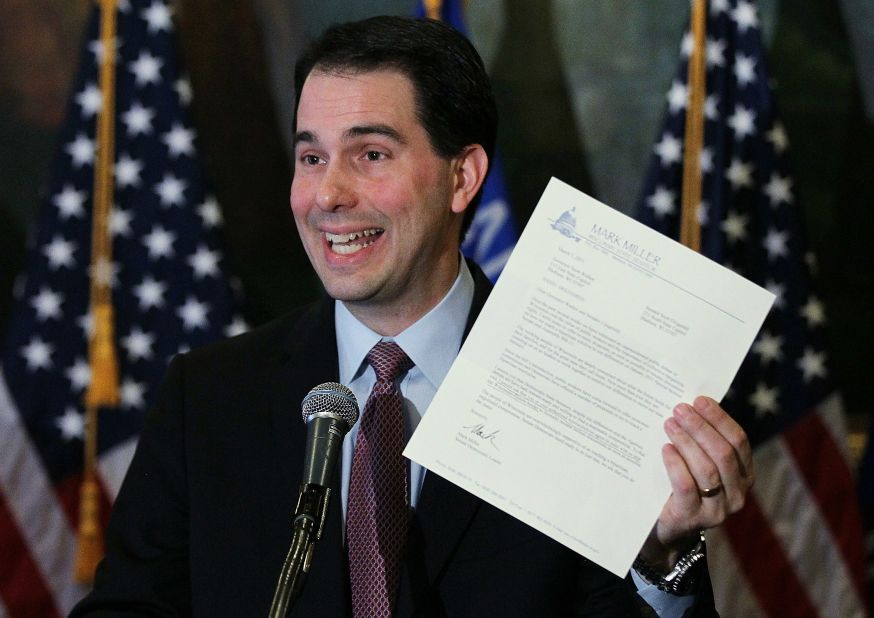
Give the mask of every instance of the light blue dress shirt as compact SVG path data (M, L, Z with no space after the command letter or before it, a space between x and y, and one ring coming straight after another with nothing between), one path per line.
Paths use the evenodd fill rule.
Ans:
M395 337L383 337L360 322L341 301L335 302L335 318L340 382L352 389L363 415L365 403L376 380L375 373L366 360L366 356L372 347L381 340L394 340L415 364L401 380L400 389L404 402L406 436L411 436L455 359L460 348L474 292L474 281L465 262L462 258L459 274L446 296L424 316ZM632 576L642 598L663 618L679 617L694 601L694 596L677 596L668 594L645 582L633 569ZM348 502L348 493L354 447L360 424L360 418L344 438L341 459L341 490L342 520L344 528ZM409 460L410 505L415 509L426 471L422 466Z

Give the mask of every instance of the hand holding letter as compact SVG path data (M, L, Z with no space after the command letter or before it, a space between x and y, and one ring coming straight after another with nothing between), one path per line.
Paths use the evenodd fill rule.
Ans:
M672 417L664 423L664 429L671 441L662 448L662 456L672 487L672 492L640 554L649 563L668 572L681 554L695 543L698 531L720 525L730 515L743 507L746 495L754 483L751 449L746 435L739 425L711 398L702 396L695 399L692 405L682 403L675 406Z

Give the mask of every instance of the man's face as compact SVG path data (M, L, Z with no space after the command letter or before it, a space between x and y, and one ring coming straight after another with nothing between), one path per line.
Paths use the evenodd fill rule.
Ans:
M327 291L333 297L344 301L356 316L377 331L402 330L437 303L455 280L458 267L458 241L462 212L467 205L466 194L458 190L461 177L459 159L444 159L433 152L427 133L416 117L413 86L407 77L396 71L378 71L355 74L335 74L313 71L303 86L298 108L294 176L291 189L291 205L300 236L310 260Z

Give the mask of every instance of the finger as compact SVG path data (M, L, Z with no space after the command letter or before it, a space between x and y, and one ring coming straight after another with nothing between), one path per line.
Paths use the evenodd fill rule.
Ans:
M670 513L673 519L679 521L690 520L692 515L698 511L701 504L698 483L688 468L684 459L677 449L673 444L665 444L662 449L662 458L671 484L673 504L670 505Z
M676 417L666 420L664 426L667 434L696 484L696 495L702 489L717 487L724 482L719 469L699 442L690 433L680 419Z
M713 480L713 469L721 480L729 511L734 512L743 506L746 493L752 481L745 472L750 466L743 466L735 447L700 414L688 404L679 404L674 411L674 417L695 446L687 444L683 436L680 449L696 479L709 483ZM710 484L700 486L708 489L716 485Z
M752 472L752 458L751 447L747 435L738 423L713 399L705 396L698 396L693 403L693 408L730 443L738 454L741 465L741 472L745 475Z

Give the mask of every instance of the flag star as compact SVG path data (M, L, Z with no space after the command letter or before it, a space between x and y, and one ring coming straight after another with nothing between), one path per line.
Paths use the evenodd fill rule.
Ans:
M700 226L705 227L709 224L709 206L706 201L702 201L698 206L697 211L697 219Z
M747 231L746 227L748 222L748 216L734 211L729 211L721 224L721 228L731 245L739 241L745 240L747 236Z
M810 348L806 348L803 355L798 362L798 366L801 370L806 383L817 377L822 378L826 378L825 357L823 353L814 351Z
M734 159L729 167L726 171L726 176L732 186L732 189L736 191L744 187L748 188L752 186L752 171L753 173L752 164L744 163L738 159Z
M219 275L218 265L219 259L219 253L211 251L205 246L200 246L195 253L188 258L188 262L192 267L194 271L194 275L196 279L201 279L207 276L211 276L215 277Z
M711 149L705 146L702 150L699 156L699 163L702 174L707 174L713 170L713 153Z
M65 441L70 441L74 439L83 439L85 423L83 414L79 413L75 408L67 407L63 415L55 419L55 424L61 432L62 436Z
M157 281L150 276L146 276L142 283L134 287L134 295L138 298L140 309L145 311L151 308L159 308L164 306L164 297L167 287L164 283Z
M61 306L64 299L62 295L51 290L43 286L38 294L32 298L31 303L36 312L36 319L40 321L45 321L50 318L53 319L58 319L62 317Z
M807 322L809 327L814 327L824 324L826 320L824 306L820 300L814 296L811 296L800 310L800 312Z
M736 138L741 139L747 136L752 135L755 131L755 114L753 110L745 108L741 105L737 105L732 116L728 118L727 123L733 130Z
M761 418L767 414L776 415L778 411L778 389L775 387L768 388L764 383L759 383L749 399L749 403L755 408L757 417Z
M671 113L675 113L685 108L687 104L688 96L688 90L687 86L678 80L674 80L667 95L669 106Z
M765 285L766 289L775 296L774 306L779 309L785 308L785 303L784 299L786 286L784 284L780 284L773 280L768 280Z
M81 133L76 136L75 140L66 145L65 150L72 158L73 166L78 169L85 165L90 165L94 163L96 149L94 141L89 139Z
M737 80L742 87L754 82L756 78L755 71L755 59L751 56L746 56L742 53L738 53L735 60L734 69L735 75Z
M154 226L151 232L143 238L143 243L147 248L151 259L155 260L162 257L170 258L174 256L173 244L177 237L172 233L159 226Z
M680 161L682 157L682 142L669 133L665 133L660 141L655 145L654 150L660 159L663 166L667 166Z
M707 38L706 49L705 55L707 68L708 67L724 66L724 54L726 46L725 42L719 39L713 39Z
M804 253L804 261L808 268L812 274L816 274L818 272L819 266L816 254L810 251Z
M163 136L162 140L168 147L169 155L174 158L182 154L191 156L194 154L193 147L194 132L177 123Z
M241 316L235 316L232 322L225 327L224 332L225 336L232 337L243 333L249 330L249 326Z
M143 161L132 159L128 154L122 154L116 164L115 171L116 184L121 189L128 187L139 187L141 183L140 175L144 167Z
M661 218L666 215L675 213L675 193L662 186L658 186L653 194L647 198L647 203L655 212L657 218Z
M66 220L72 217L84 217L85 213L83 205L87 198L86 191L77 191L72 185L66 184L60 193L54 196L52 200L54 205L58 207L62 219Z
M152 346L154 342L155 338L153 334L142 331L138 326L134 326L128 336L121 339L121 344L127 351L128 358L132 361L136 361L141 359L146 360L152 358L153 354Z
M148 51L142 51L136 61L129 64L129 68L135 76L137 86L141 87L147 84L157 84L160 79L160 72L163 62L159 58L152 56Z
M148 8L141 12L141 15L148 25L148 31L153 34L162 31L169 31L172 27L171 12L168 6L162 2L155 1Z
M753 347L753 351L759 355L762 364L766 365L773 361L778 363L782 358L782 350L783 338L779 336L773 336L767 332L763 332Z
M187 187L187 183L167 172L159 183L154 188L155 192L159 195L162 206L182 205L184 201L184 192Z
M119 12L123 13L127 13L130 11L130 7L129 0L118 0L117 4Z
M122 122L126 125L127 131L130 137L134 137L140 134L147 135L152 132L152 122L155 116L155 110L143 106L138 102L134 102L129 110L122 114Z
M751 3L743 0L739 0L735 9L733 10L731 15L737 24L738 30L743 33L750 28L756 28L758 25L758 18L755 6Z
M81 328L86 339L90 339L94 332L94 324L93 315L89 312L77 318L77 325Z
M205 227L215 227L221 224L222 220L221 213L216 200L214 197L210 196L197 209Z
M89 268L89 275L98 284L110 287L114 287L118 281L117 276L120 269L119 265L102 257L94 262Z
M790 205L794 199L791 192L792 180L788 177L781 177L775 171L772 175L767 185L763 188L763 192L768 196L772 206L777 207L782 201Z
M681 53L683 57L689 58L694 50L694 38L691 32L687 31L684 35L681 44Z
M72 388L76 391L79 392L87 388L91 380L91 367L87 360L83 358L77 358L74 364L66 370L66 377L70 380Z
M704 106L704 110L705 118L712 121L718 119L718 97L714 94L710 94L705 99Z
M786 257L788 253L787 243L789 235L785 232L781 232L771 228L767 233L763 241L763 245L767 251L769 259L773 260L779 257Z
M784 128L781 123L776 123L773 127L767 134L767 138L773 145L775 150L778 154L784 152L788 146L788 138Z
M54 346L49 343L44 342L40 337L34 336L31 340L21 351L22 356L26 359L29 371L34 371L41 368L47 370L53 367L51 356L54 351Z
M55 236L43 249L43 253L47 257L51 270L55 270L62 266L69 268L75 267L73 255L76 248L76 244L59 236Z
M727 12L729 8L728 0L711 0L710 5L710 10L712 15L717 15L724 12Z
M84 90L76 95L76 102L81 108L83 116L87 119L99 112L102 106L102 95L100 90L95 83L90 83L85 86Z
M183 326L186 331L190 331L199 328L204 329L209 325L206 317L209 310L208 304L197 301L194 297L189 297L184 304L177 311L177 315L183 320Z
M120 391L121 407L128 409L137 408L142 409L145 405L145 385L137 382L129 378L125 378L120 385Z
M184 105L189 105L192 99L192 92L190 82L184 78L180 78L175 82L174 86L180 101Z
M95 63L99 65L103 61L104 49L103 42L99 39L89 41L88 46L89 51L93 54ZM117 52L121 45L120 38L116 37L112 39L112 46L116 53L116 60L118 57Z
M110 214L109 227L112 236L129 237L132 232L131 228L132 212L115 207L112 210Z

